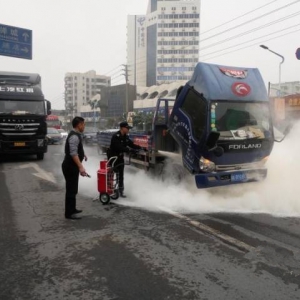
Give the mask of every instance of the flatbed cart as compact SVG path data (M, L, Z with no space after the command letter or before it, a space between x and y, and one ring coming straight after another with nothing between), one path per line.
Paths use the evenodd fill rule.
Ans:
M114 165L117 159L116 155L108 160L106 160L100 161L100 168L97 173L98 185L99 199L101 203L105 205L109 203L111 199L115 200L119 198L118 180L117 179L118 174L114 171Z

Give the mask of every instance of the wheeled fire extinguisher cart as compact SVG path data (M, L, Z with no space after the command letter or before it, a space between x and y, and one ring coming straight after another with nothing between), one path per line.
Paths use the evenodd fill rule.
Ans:
M111 201L109 200L111 199L115 200L119 198L118 179L118 173L114 172L114 165L117 159L116 155L115 157L112 157L108 160L100 161L100 168L97 173L98 185L99 199L102 204L107 204Z

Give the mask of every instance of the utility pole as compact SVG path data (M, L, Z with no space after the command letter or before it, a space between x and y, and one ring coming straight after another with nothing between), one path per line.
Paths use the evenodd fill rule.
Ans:
M128 65L126 64L121 65L124 66L124 69L123 69L126 83L126 93L125 108L125 112L127 115L129 108L128 102L129 100L129 90L128 81L129 83L128 74Z

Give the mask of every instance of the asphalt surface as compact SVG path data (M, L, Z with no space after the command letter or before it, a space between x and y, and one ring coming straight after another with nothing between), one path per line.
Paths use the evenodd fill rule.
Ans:
M278 218L262 214L196 214L184 215L169 211L153 212L139 208L129 207L117 201L105 207L95 198L79 193L78 198L78 208L84 210L82 220L66 220L63 216L64 194L64 183L59 167L63 156L62 146L51 146L43 162L30 157L4 159L0 164L0 300L15 299L97 299L148 300L235 299L300 299L300 220L296 218ZM98 161L97 151L90 146L86 151Z

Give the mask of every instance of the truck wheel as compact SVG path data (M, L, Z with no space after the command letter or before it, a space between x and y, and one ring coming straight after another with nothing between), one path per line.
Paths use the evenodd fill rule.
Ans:
M44 158L44 153L38 153L37 156L37 160L43 160Z
M115 193L110 196L112 198L110 199L117 200L119 197L119 190L115 190L114 192Z
M105 205L109 203L110 201L110 197L107 193L103 193L99 195L99 199L102 204Z
M179 184L182 181L186 174L184 167L178 164L173 164L171 165L165 165L161 173L162 181L171 182L175 184Z

